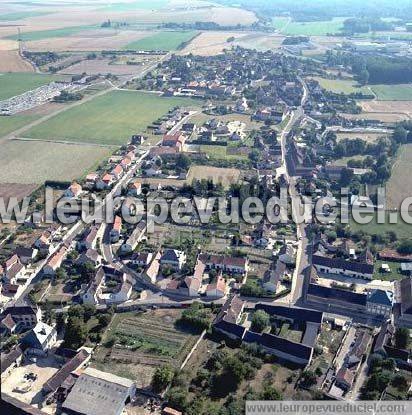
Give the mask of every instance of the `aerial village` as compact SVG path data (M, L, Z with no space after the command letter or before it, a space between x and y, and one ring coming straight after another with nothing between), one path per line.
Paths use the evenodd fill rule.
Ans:
M0 260L1 294L2 399L32 414L99 414L103 405L106 415L135 414L228 414L248 399L335 399L406 399L411 396L412 247L391 231L384 236L368 234L334 220L309 223L249 223L219 224L216 208L210 209L211 221L204 225L196 213L183 225L168 219L149 233L147 219L134 224L124 221L123 212L133 213L135 199L189 197L259 197L265 201L286 188L292 212L309 196L314 203L323 197L337 198L341 187L349 188L348 205L355 210L366 204L374 212L381 208L365 190L388 178L381 156L393 155L401 127L376 120L363 120L349 116L360 113L354 96L326 91L316 79L348 69L331 59L321 63L271 51L261 52L236 47L219 56L172 55L145 75L128 83L128 88L149 90L168 96L193 97L194 106L175 108L150 126L151 138L139 131L92 173L60 190L61 199L78 201L117 196L121 201L111 223L83 223L80 218L70 225L55 223L45 226L35 206L15 237L3 242ZM369 133L382 136L374 144L348 138ZM322 206L322 217L332 217L333 206ZM11 101L9 112L29 103ZM51 89L40 92L48 97L56 93Z

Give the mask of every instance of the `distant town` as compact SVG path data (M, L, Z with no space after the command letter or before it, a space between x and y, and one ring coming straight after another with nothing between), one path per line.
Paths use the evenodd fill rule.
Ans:
M0 226L0 301L1 395L5 413L109 415L133 414L244 415L246 401L407 401L412 399L412 246L409 197L412 130L411 38L399 36L410 33L411 23L404 21L344 19L340 34L282 34L299 23L289 12L269 20L247 0L239 16L259 16L257 22L210 26L205 23L161 23L154 34L156 43L162 29L183 36L178 48L124 45L77 53L30 50L30 41L19 30L19 57L48 80L0 95L0 144L15 157L25 179L6 163L7 180L0 177L1 215L14 197L18 203L30 196L21 224L16 215ZM242 216L232 204L258 199L263 205L286 194L286 220L275 222L262 215L258 221L253 206ZM227 36L222 50L200 54L203 34L218 36ZM106 20L89 35L111 30L135 37L129 24ZM112 221L82 220L82 201L99 213L112 209ZM252 47L248 42L267 35L282 37L279 47ZM46 189L52 189L51 221L45 221ZM59 221L58 204L64 204L71 223ZM179 222L163 212L163 203L186 220ZM361 217L369 213L368 223L342 217L346 211ZM373 39L357 37L366 24L373 28ZM233 8L222 1L219 6L204 6L208 12ZM307 207L311 221L297 221ZM174 13L191 13L192 8L174 9Z

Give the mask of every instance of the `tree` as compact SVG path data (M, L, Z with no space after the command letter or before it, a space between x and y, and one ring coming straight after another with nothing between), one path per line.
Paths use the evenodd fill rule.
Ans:
M412 254L412 239L409 239L404 241L399 244L397 249L398 253L399 253L403 255L408 255Z
M263 390L260 396L259 395L259 400L266 400L270 401L277 400L281 400L283 399L281 394L272 386L270 385L266 385Z
M96 314L96 308L94 305L90 304L84 304L83 307L83 317L85 322L89 321L92 316Z
M75 350L84 344L87 338L87 328L84 323L83 320L78 317L69 317L65 333L64 339L64 343L65 347L70 348Z
M395 333L395 346L400 349L406 349L408 345L409 341L409 330L406 328L398 328Z
M362 85L366 85L368 83L370 75L367 69L363 69L359 74L358 77L359 83Z
M314 372L309 370L307 370L302 373L301 380L303 386L308 387L312 386L317 383L317 378Z
M173 370L170 366L166 365L164 365L164 366L156 368L155 372L152 379L152 387L155 392L160 392L164 390L169 384L172 380L174 375L174 371Z
M184 171L188 170L191 164L191 159L185 154L179 154L176 160L176 166L180 169Z
M391 384L399 390L402 391L406 391L408 388L408 381L406 377L404 375L400 374L396 374L393 378Z
M263 310L258 310L253 314L251 328L254 331L259 333L263 331L270 323L270 317L268 313L267 313Z
M101 327L105 327L110 323L111 319L111 315L108 313L98 314L98 320L99 324Z
M404 144L408 142L408 131L402 126L397 126L394 131L393 134L393 138L396 142L400 144Z

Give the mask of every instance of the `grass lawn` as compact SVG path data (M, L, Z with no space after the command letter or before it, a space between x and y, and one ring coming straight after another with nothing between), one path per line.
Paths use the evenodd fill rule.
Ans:
M58 80L64 79L64 77L57 75L44 74L30 73L4 73L0 75L0 100L5 100L12 97L23 93L49 83L53 81Z
M20 115L16 114L11 116L0 116L0 138L16 130L33 121L37 118L35 115Z
M400 274L400 263L395 262L381 261L376 261L375 266L374 279L386 281L390 281L401 280L405 278L405 275ZM390 272L382 272L381 269L381 265L384 264L388 264L390 268Z
M343 27L343 22L346 18L337 17L327 21L305 22L301 22L291 21L289 24L287 18L279 17L273 18L273 24L276 28L280 30L282 34L287 35L294 36L298 35L307 36L325 36L329 34L334 34L340 32Z
M41 184L46 180L53 180L70 181L76 178L80 178L84 173L90 170L103 159L108 157L115 149L84 145L75 145L45 142L29 141L8 140L1 142L0 161L2 168L0 174L0 182L5 183L23 183L27 184L32 183Z
M247 156L241 155L231 155L227 154L227 146L213 145L201 145L200 147L200 151L205 153L210 157L215 159L238 160L243 160L247 159Z
M193 106L195 101L183 98L165 98L157 95L132 91L113 91L61 113L28 131L25 135L30 138L106 144L122 145L135 133L143 133L150 124L176 106Z
M130 43L126 45L123 49L128 50L164 50L168 51L175 50L179 49L180 45L193 39L198 33L197 31L170 31L168 32L160 32L143 38Z
M350 219L350 224L349 224L351 231L362 231L366 233L371 235L375 234L385 236L386 233L391 231L396 233L398 239L403 239L411 237L411 226L402 221L398 213L398 220L396 224L390 224L389 222L388 215L384 224L378 224L376 214L375 214L371 222L367 224L360 224L356 223L353 219ZM363 215L368 217L371 215ZM389 215L389 213L386 214Z
M362 92L366 94L371 94L371 90L367 87L363 87L359 86L355 80L345 80L337 79L335 80L316 77L315 78L324 89L337 93L351 94L350 93Z
M378 100L387 101L391 100L396 101L407 101L412 100L412 84L396 84L394 85L370 85L370 87L376 95Z
M24 41L34 41L52 38L58 38L67 37L82 31L89 29L96 29L100 26L86 25L81 26L65 27L57 29L42 30L40 31L24 32L24 28L21 32L21 39ZM18 34L5 37L7 38L5 39L18 40Z

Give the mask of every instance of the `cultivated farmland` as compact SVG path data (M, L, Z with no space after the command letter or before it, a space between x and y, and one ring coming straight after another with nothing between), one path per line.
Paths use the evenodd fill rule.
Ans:
M180 46L185 43L188 42L196 36L197 36L198 32L194 31L167 31L163 32L159 32L127 44L124 48L126 50L159 50L170 51L179 49Z
M63 79L63 77L58 75L47 75L32 73L4 73L0 75L0 100L4 100L14 96L39 87L43 85L47 84L53 81Z
M155 310L141 314L131 313L119 314L114 317L112 323L94 357L93 365L98 368L121 376L125 376L136 381L138 387L146 387L150 384L152 376L156 367L169 363L172 367L179 367L196 341L197 336L181 330L175 327L175 323L181 314L181 310Z
M17 50L0 50L0 72L34 72L34 69L31 64L26 61L22 59Z
M393 166L392 174L386 186L388 209L399 209L401 202L406 198L412 196L412 182L410 177L410 173L412 162L412 143L401 147L397 158Z
M224 49L228 49L232 46L233 42L228 42L228 39L233 38L237 40L244 38L246 35L242 33L234 32L224 32L220 31L216 32L211 31L207 31L202 33L196 37L183 49L178 53L184 55L192 53L196 55L205 56L211 56L216 55L222 53Z
M125 144L133 133L142 133L146 131L147 126L176 106L193 106L195 101L182 98L164 98L154 94L143 93L135 91L113 91L88 102L65 111L29 130L24 136L37 139L45 139L55 141L62 141L117 145Z
M0 163L2 167L0 174L0 183L24 183L28 184L33 183L41 184L46 180L52 180L69 181L80 177L86 172L93 168L102 159L107 157L113 152L114 148L105 148L88 145L75 145L45 142L12 140L4 140L1 142Z

